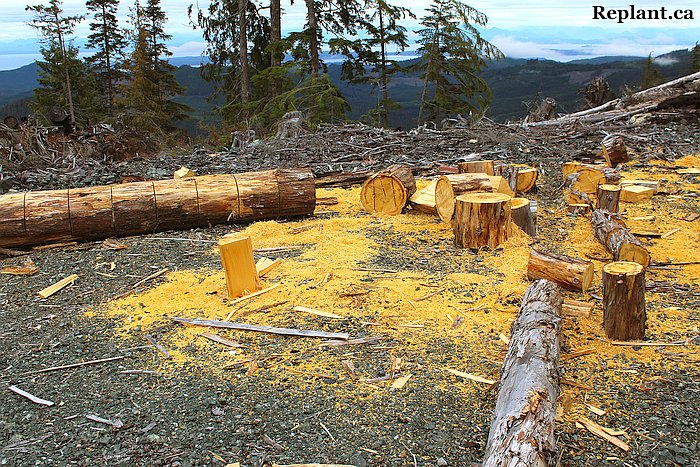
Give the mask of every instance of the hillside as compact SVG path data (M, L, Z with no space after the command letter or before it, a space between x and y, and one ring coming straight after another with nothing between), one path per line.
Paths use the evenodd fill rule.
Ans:
M615 95L621 95L627 86L634 87L640 79L644 57L602 57L565 63L548 60L506 59L493 63L484 73L484 77L491 87L494 97L488 116L496 121L504 121L522 118L525 113L525 103L538 95L556 98L559 112L571 112L581 108L581 99L578 90L598 76L602 76L608 81ZM176 100L193 108L192 119L179 125L191 134L197 133L202 125L218 124L219 119L214 110L217 102L208 100L215 88L200 77L198 68L185 64L177 67L176 76L187 92ZM17 103L30 97L36 83L37 65L31 64L15 70L0 72L0 116L25 112L27 107ZM392 113L391 124L397 127L407 128L415 126L420 94L423 84L418 75L409 73L395 77L390 84L390 95L401 107ZM369 84L348 84L340 79L340 64L328 63L328 71L332 80L341 90L351 105L350 119L360 119L375 105L377 98L376 90ZM664 77L671 79L688 72L689 50L679 50L656 58ZM179 61L183 63L195 63L196 56Z

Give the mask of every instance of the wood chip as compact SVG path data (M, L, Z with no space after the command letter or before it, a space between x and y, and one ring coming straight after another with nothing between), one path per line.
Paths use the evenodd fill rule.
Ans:
M560 358L562 360L566 360L575 358L593 353L597 351L597 349L593 348L588 348L590 349L585 349L561 355Z
M618 346L653 346L657 347L666 346L680 346L686 343L682 341L676 342L659 342L637 341L618 341L614 340L612 341L608 341L610 344Z
M413 374L409 373L408 374L400 377L393 381L393 382L390 387L393 389L401 389L405 386L408 381L412 376L412 375Z
M680 227L675 229L674 229L665 233L662 235L661 236L662 239L668 238L668 237L681 230L682 228Z
M131 286L131 289L135 289L146 282L158 277L167 272L168 272L168 268L164 268L142 279Z
M567 299L564 299L562 306L562 315L566 317L583 318L589 318L593 308L594 308L594 303L590 302Z
M464 372L448 368L444 369L456 376L478 382L486 384L492 385L496 383L496 381L484 378L479 376Z
M357 378L354 365L351 360L342 360L341 363L343 367L346 372L350 377L352 380L356 380Z
M272 259L264 257L261 257L256 264L256 269L259 277L263 277L269 273L276 269L282 264L282 260L278 258L279 259Z
M295 306L293 309L294 311L312 314L318 316L334 319L344 319L346 317L335 314L315 309L302 306Z
M362 344L376 344L381 340L381 336L368 336L370 337L359 338L344 340L333 340L325 341L319 345L320 347L329 346L340 346Z
M244 347L242 344L235 342L215 334L209 333L202 333L198 336L204 338L223 345L234 348L239 348Z
M56 293L67 286L73 283L80 276L73 274L38 292L38 295L42 298L47 298Z
M113 357L88 361L65 365L51 367L33 371L22 373L26 375L31 374L42 373L74 368L96 364L119 360L126 358L125 356L116 356L118 357Z
M691 213L684 217L683 220L688 222L692 222L698 219L700 219L700 213Z
M629 445L614 436L612 436L605 431L602 426L585 417L582 417L577 421L589 431L595 435L601 438L606 440L617 447L625 451L629 451Z
M510 339L502 333L499 334L499 338L505 345L509 345L510 343Z
M415 302L426 300L445 291L447 289L443 287L433 292L431 292L427 294L413 300Z
M88 420L94 421L99 423L106 424L112 426L117 429L123 427L123 423L120 419L110 420L103 418L93 414L89 414L85 416Z
M592 390L594 389L590 386L586 385L570 380L564 378L560 378L560 384L564 384L581 389L588 390Z
M590 404L585 404L588 409L593 413L599 416L603 416L606 412L606 411L599 408Z
M53 406L54 402L40 398L13 385L8 387L8 391L9 390L17 394L26 398L32 402L38 404L48 406Z
M118 241L117 239L113 238L106 238L102 243L102 247L109 250L117 250L128 249L127 245L124 244Z
M155 338L149 334L146 334L144 337L151 343L154 347L164 355L166 359L170 359L172 357L171 356L167 350L161 344L157 342Z
M233 305L256 297L275 289L281 286L281 284L274 284L274 285L242 297L233 300L228 302L229 305Z
M19 266L5 266L0 270L0 274L17 275L32 275L38 272L40 270L36 265L31 259L27 259Z

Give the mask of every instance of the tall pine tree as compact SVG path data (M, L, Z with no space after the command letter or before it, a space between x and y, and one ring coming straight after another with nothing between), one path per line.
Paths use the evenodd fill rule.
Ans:
M651 55L650 53L647 59L644 64L642 77L639 86L641 91L658 85L664 82L664 78L659 69L653 62Z
M49 0L48 5L39 4L27 6L26 10L34 13L34 17L30 25L38 31L41 37L42 45L41 50L43 61L38 62L40 70L39 87L35 92L35 100L34 107L35 111L42 112L53 106L63 106L67 109L71 125L75 124L77 117L85 118L95 109L94 102L94 89L90 89L94 84L83 63L78 57L78 50L70 44L70 37L74 32L75 26L82 20L84 16L64 16L61 0Z
M427 15L422 20L423 29L418 31L421 57L415 68L421 71L424 84L420 102L419 123L430 121L438 123L447 116L469 112L479 115L483 114L492 97L488 86L484 79L479 76L480 71L487 66L488 61L503 58L503 54L493 45L481 37L478 27L487 25L487 17L482 13L458 0L433 0Z
M96 73L101 95L109 115L111 115L114 107L114 101L116 90L116 83L124 78L123 65L124 50L128 44L126 37L126 31L119 27L117 16L119 0L88 0L86 4L87 10L93 14L93 20L90 24L91 33L85 46L97 50L94 54L86 59Z

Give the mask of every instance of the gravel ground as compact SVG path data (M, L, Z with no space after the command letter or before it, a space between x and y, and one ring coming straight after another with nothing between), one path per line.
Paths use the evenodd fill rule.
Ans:
M166 373L159 370L162 357L140 334L124 341L114 338L115 322L84 312L128 291L137 281L160 269L219 268L219 261L208 242L231 230L228 226L126 238L127 250L105 250L99 242L30 253L41 272L33 276L0 276L0 387L14 385L56 404L48 408L33 404L7 391L0 392L0 465L68 465L221 466L234 461L246 466L308 462L344 463L360 466L444 465L465 466L481 461L496 391L462 390L432 382L427 374L418 371L402 395L361 389L350 399L342 382L316 377L291 378L264 371L253 378L235 371L229 378L212 377L204 364L191 361ZM604 375L589 374L594 386L593 397L603 394L616 403L600 423L626 427L633 439L630 453L623 453L604 441L567 423L558 426L561 466L700 466L698 410L700 406L700 371L662 357L654 366L628 361L620 362L652 378L607 379ZM541 210L557 206L560 199L559 162L594 153L601 136L598 128L568 128L563 138L552 132L514 131L494 125L462 131L462 136L481 140L469 152L504 150L513 159L538 165L543 173L538 194ZM115 166L86 164L71 176L64 168L44 169L54 174L49 180L23 172L22 188L53 188L111 182L126 174L165 179L182 164L204 173L276 165L276 145L265 143L242 154L219 155L215 165L204 150L126 161ZM700 130L696 119L681 123L661 122L637 129L610 127L606 129L645 138L627 140L640 158L657 155L663 145L665 157L700 152ZM410 360L415 370L459 358L465 367L478 363L469 343L437 338ZM439 271L442 259L437 256L422 262L405 251L391 253L396 246L390 234L378 239L383 249L370 267L398 266L421 271ZM432 161L462 158L468 151L455 149L447 158L436 143L441 137L420 138L419 159L427 169ZM306 147L281 165L309 164L318 171L327 170L328 162L302 140L285 144L292 148ZM33 292L70 274L81 275L73 287L44 301ZM698 293L671 292L665 296L669 304L682 303L695 309L688 327L697 327ZM566 239L567 226L544 223L540 232L542 245L554 245ZM382 346L360 346L352 350L366 361L387 359L392 342L382 342ZM87 366L37 373L39 369L110 357L121 359ZM280 339L266 338L255 341L269 353L282 348ZM95 273L95 264L115 261L119 266L106 277ZM397 158L396 154L375 153L377 165ZM116 426L89 420L87 414L113 421ZM588 370L572 363L566 376ZM156 277L139 288L150 288L164 279ZM173 237L193 241L162 241L153 237ZM150 330L156 339L169 328ZM340 357L346 349L327 349ZM501 356L492 356L494 369ZM129 369L146 372L125 374Z

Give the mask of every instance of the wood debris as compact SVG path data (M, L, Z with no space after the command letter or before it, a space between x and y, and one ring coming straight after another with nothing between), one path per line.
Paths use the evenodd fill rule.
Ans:
M39 270L38 266L30 259L26 259L28 260L23 261L20 266L5 266L0 270L0 274L17 275L32 275L36 274Z
M126 249L129 247L123 243L122 243L115 238L106 238L102 243L103 248L110 250L119 250Z
M43 399L33 395L32 394L21 389L13 385L8 387L8 390L26 398L32 402L41 405L49 406L53 406L55 404L52 401Z
M274 284L274 285L258 291L230 301L227 303L230 305L234 305L251 299L266 293L275 289L281 286L281 284Z
M276 269L282 264L282 260L278 258L274 260L266 257L262 257L256 262L256 267L257 273L259 277L263 277L269 273Z
M394 380L390 386L393 389L401 389L406 385L408 381L413 375L410 373L406 374L406 375L399 377Z
M124 426L123 422L119 419L111 420L103 418L93 414L89 414L84 417L90 420L104 424L109 425L117 429L121 428Z
M464 372L448 368L445 368L445 370L454 375L463 378L471 380L477 382L492 385L496 383L496 381L484 378L479 376Z
M292 336L317 338L336 339L340 339L345 340L349 339L349 334L345 333L337 333L308 330L304 330L289 328L281 328L240 323L233 323L229 322L203 319L175 317L173 321L184 324L232 329L246 331L258 332Z
M601 438L606 440L617 447L625 451L629 451L630 448L629 445L618 438L609 434L602 426L591 420L585 417L578 418L578 422L582 425L589 431L595 435Z
M345 319L345 317L340 315L311 308L302 306L295 306L293 309L294 311L312 314L318 316L334 319Z
M209 333L202 333L198 336L228 347L236 348L240 348L245 347L241 344L230 340L215 334Z
M70 285L80 277L76 274L73 274L38 292L38 294L40 297L45 299L58 292L69 285Z

